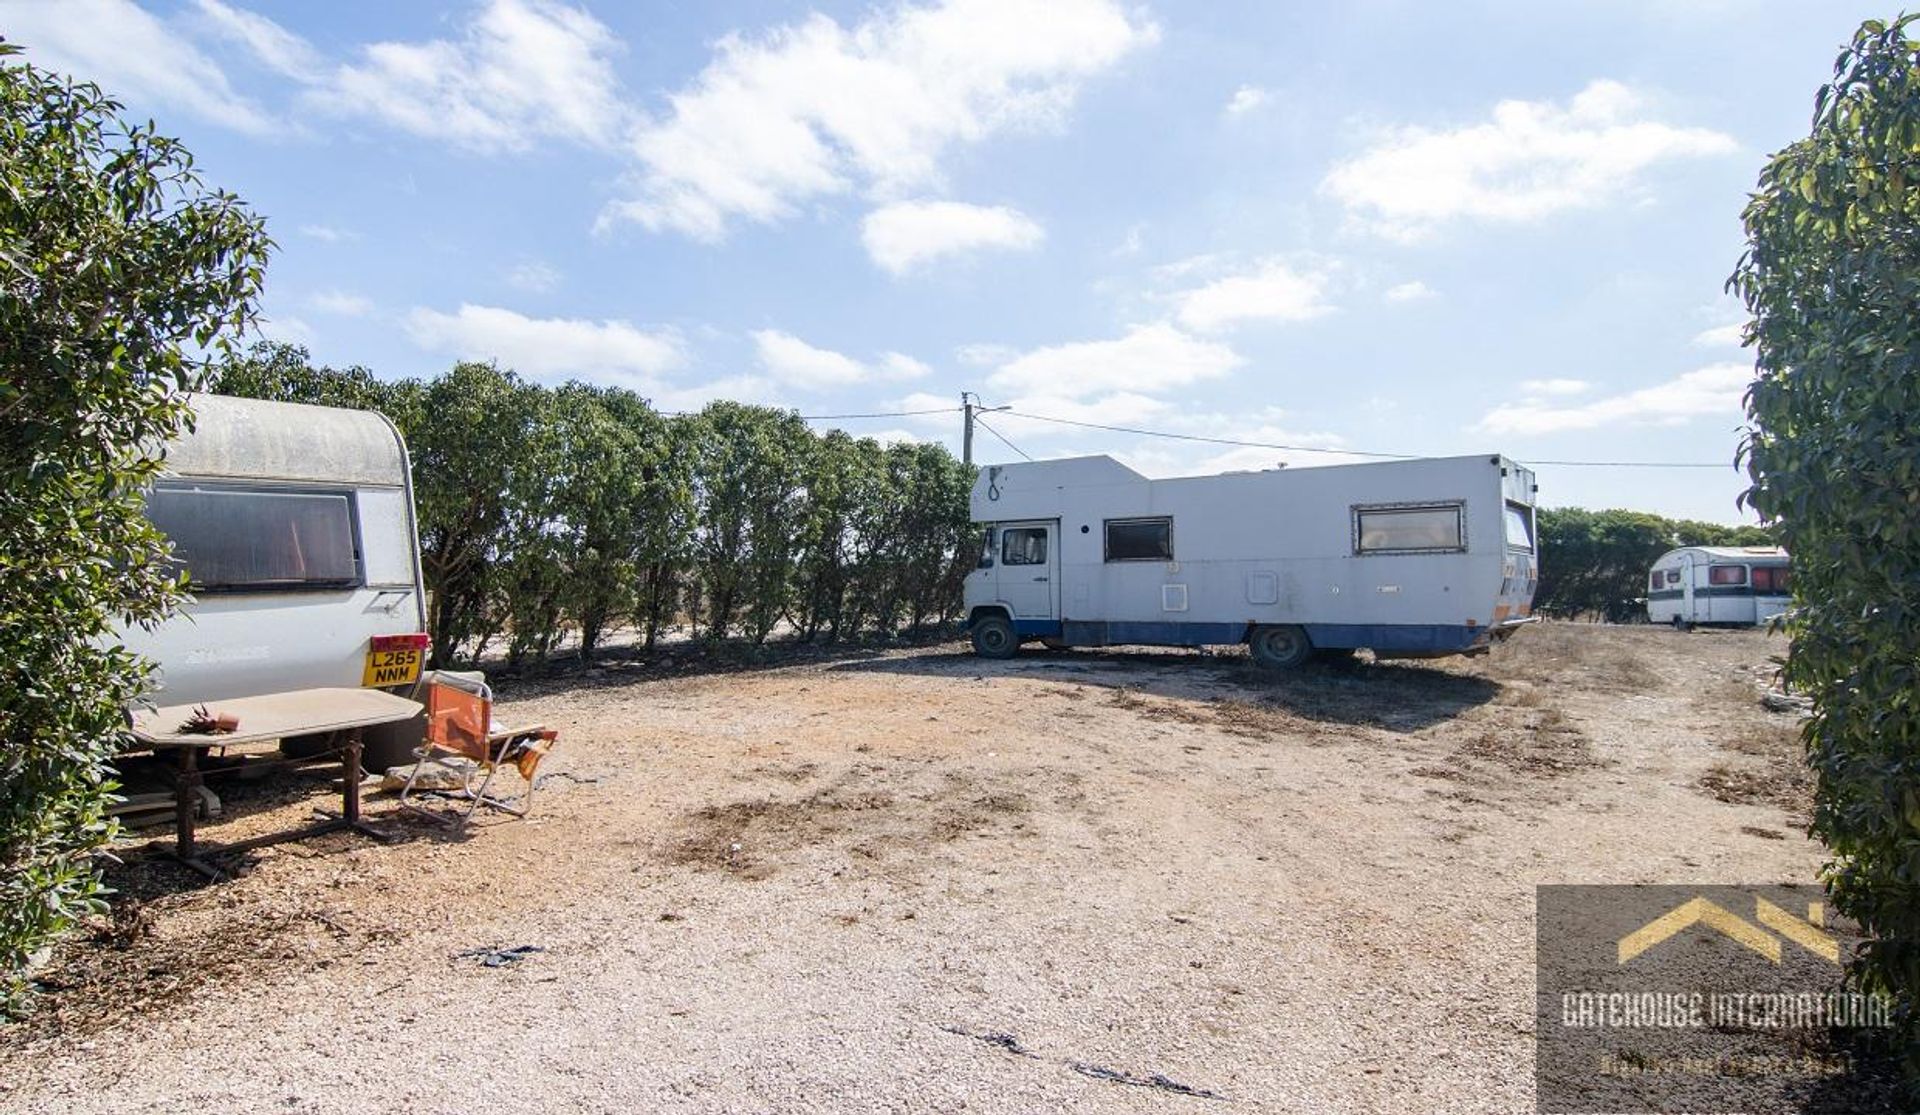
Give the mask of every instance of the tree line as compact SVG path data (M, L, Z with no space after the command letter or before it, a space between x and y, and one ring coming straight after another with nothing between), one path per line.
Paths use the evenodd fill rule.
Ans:
M410 450L434 664L469 661L496 649L514 666L544 662L565 644L589 658L614 631L626 628L648 649L669 629L686 628L696 639L765 641L778 629L810 641L893 633L951 619L959 607L960 583L973 562L967 507L972 471L939 444L883 444L836 430L817 432L790 411L718 401L691 415L664 415L631 390L574 383L547 387L488 363L463 362L435 378L382 381L365 368L315 366L300 346L263 342L222 365L213 389L228 395L377 410L399 425Z
M1762 546L1775 544L1771 532L1757 526L1730 526L1691 520L1675 520L1649 513L1615 509L1596 511L1579 508L1540 509L1536 515L1541 567L1533 605L1538 614L1562 618L1593 618L1615 623L1644 619L1648 569L1659 556L1676 547L1701 545Z

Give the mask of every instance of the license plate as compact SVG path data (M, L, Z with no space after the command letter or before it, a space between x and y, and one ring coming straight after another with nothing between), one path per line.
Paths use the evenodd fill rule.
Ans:
M418 649L399 649L395 650L369 650L366 656L362 683L363 687L388 687L413 683L419 678L425 652Z

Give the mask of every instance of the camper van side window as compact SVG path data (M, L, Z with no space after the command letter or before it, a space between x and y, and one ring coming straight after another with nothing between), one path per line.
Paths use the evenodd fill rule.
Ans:
M1011 528L1002 531L1002 559L1005 565L1043 565L1047 563L1047 530L1043 527Z
M1664 575L1662 571L1656 570L1650 573L1649 586L1651 590L1659 590L1664 582Z
M1427 506L1356 507L1354 511L1355 523L1355 550L1359 553L1397 553L1450 552L1464 550L1463 504L1454 504Z
M1709 573L1709 584L1714 585L1730 586L1746 584L1747 579L1747 571L1745 566L1733 565L1710 566Z
M1665 574L1665 580L1668 585L1675 585L1679 583L1681 579L1680 569L1668 569Z
M1782 566L1755 566L1752 570L1752 582L1756 592L1772 594L1786 594L1790 592L1789 577L1789 568Z
M993 567L995 546L996 541L994 528L988 527L983 530L982 547L983 548L976 567L984 569Z
M1173 559L1172 522L1171 518L1105 520L1105 558L1107 562L1130 561L1169 561Z
M301 492L188 483L158 485L147 495L146 515L173 543L175 559L185 566L191 587L197 591L260 592L353 586L361 582L350 495L338 492Z

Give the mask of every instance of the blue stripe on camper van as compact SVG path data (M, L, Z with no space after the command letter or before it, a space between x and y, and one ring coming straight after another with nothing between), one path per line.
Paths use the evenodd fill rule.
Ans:
M1306 624L1305 629L1313 646L1324 649L1364 647L1378 651L1464 651L1487 638L1490 628L1455 625L1367 624Z
M1046 637L1057 637L1061 635L1062 624L1058 620L1042 619L1016 619L1014 623L1016 634L1023 638Z
M1244 641L1249 626L1244 623L1200 623L1153 621L1068 621L1063 624L1065 642L1076 646L1147 645L1196 646L1230 644Z

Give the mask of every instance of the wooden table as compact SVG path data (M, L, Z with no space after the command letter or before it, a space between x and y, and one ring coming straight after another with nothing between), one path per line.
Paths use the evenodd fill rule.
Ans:
M132 734L144 747L172 752L176 763L175 792L177 827L175 858L212 878L220 878L220 871L198 856L194 815L202 777L197 764L201 753L212 748L336 732L346 734L342 754L343 780L341 816L314 825L219 846L213 852L235 852L350 828L378 837L385 835L362 822L360 812L362 732L367 727L407 720L421 711L420 703L376 689L317 688L205 703L211 713L233 715L240 721L236 730L225 734L187 733L179 729L195 712L195 704L136 710L132 716Z

